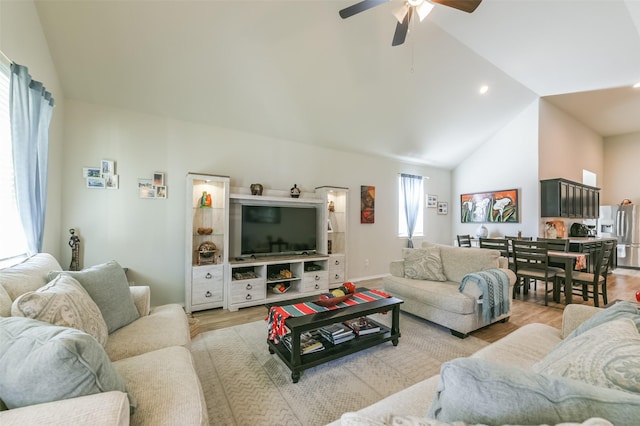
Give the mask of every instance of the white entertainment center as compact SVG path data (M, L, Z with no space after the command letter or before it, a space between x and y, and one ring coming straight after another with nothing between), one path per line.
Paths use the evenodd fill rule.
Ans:
M330 288L338 288L346 279L346 252L348 189L336 187L319 187L313 192L304 192L297 198L292 197L289 191L268 190L262 195L251 195L249 188L229 188L230 177L189 173L187 177L187 202L185 258L185 310L189 312L220 307L235 311L241 308L328 292Z

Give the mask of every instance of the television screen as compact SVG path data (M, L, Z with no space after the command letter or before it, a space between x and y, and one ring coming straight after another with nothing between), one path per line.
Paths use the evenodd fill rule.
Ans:
M316 207L256 206L242 205L241 242L241 255L287 254L307 252L312 252L316 250L317 211Z

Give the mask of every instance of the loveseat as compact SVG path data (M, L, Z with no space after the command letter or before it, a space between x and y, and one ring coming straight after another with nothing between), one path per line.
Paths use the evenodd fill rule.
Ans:
M390 424L414 424L438 426L443 424L531 425L573 422L588 425L605 425L626 426L637 425L640 418L640 336L640 305L629 302L620 302L605 310L584 305L569 305L564 309L562 329L538 323L528 324L466 358L459 358L443 364L441 373L407 388L357 412L343 414L332 426L378 426Z
M150 288L146 286L128 286L124 269L114 261L75 272L64 272L54 257L42 252L17 265L0 270L0 395L4 407L0 414L0 422L3 426L34 424L61 425L203 425L208 424L207 410L200 382L196 373L190 351L190 335L187 316L179 304L150 307Z
M459 290L461 281L468 274L495 269L499 269L505 273L511 289L516 280L515 274L508 267L508 259L502 258L497 250L445 246L425 242L420 249L403 249L403 259L392 261L390 267L391 275L382 278L385 291L403 300L401 310L449 328L453 334L459 337L466 337L468 333L498 321L508 321L509 312L485 319L482 314L483 307L482 290L474 283L470 283L464 287L463 291ZM507 287L505 293L506 303L511 295Z

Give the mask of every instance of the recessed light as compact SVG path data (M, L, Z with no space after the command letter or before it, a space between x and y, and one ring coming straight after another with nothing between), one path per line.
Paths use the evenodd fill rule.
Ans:
M635 84L634 83L633 88L640 88L640 82L639 82Z
M482 94L486 94L488 92L489 88L489 86L487 85L482 85L479 90L479 93Z

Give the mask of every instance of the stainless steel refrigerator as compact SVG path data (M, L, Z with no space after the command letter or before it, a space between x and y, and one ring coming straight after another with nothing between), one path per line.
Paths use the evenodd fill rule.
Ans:
M613 237L617 238L617 258L619 267L625 267L640 268L640 206L634 205L629 205L625 206L600 206L599 230L598 235L602 237Z

